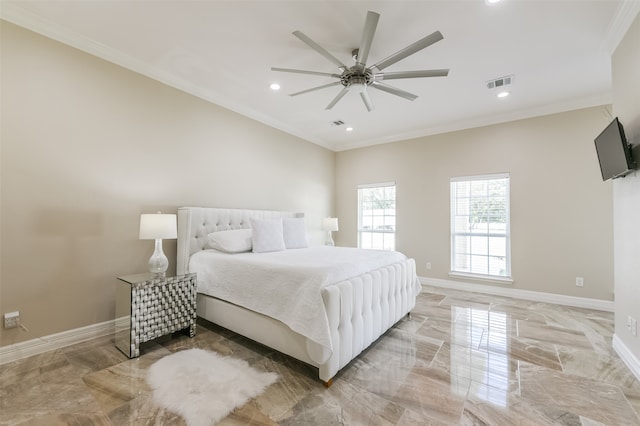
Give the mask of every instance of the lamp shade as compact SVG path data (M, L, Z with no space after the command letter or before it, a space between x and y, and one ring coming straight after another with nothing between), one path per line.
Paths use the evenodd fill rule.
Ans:
M141 214L140 219L139 239L173 239L177 238L177 220L175 214L164 214L158 213L156 214Z
M322 220L321 229L324 231L338 231L339 229L338 222L338 218L325 218Z

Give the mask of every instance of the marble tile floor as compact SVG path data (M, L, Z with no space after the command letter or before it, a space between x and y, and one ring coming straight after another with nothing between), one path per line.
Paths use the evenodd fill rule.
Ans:
M332 387L326 389L318 379L315 369L205 321L199 322L197 336L191 339L180 333L145 345L141 358L129 360L114 347L112 336L100 338L0 366L0 425L185 425L181 417L154 406L145 378L148 367L163 356L179 350L196 347L243 359L257 369L277 372L281 379L260 395L222 420L221 425L615 425L640 425L640 384L612 349L613 319L612 313L429 287L425 287L411 316L403 319L372 346L338 374Z

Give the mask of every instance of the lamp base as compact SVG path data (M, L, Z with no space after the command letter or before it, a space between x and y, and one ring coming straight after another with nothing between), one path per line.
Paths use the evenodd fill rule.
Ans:
M162 239L155 239L155 247L154 252L150 258L148 264L150 273L156 278L165 278L166 272L169 263L167 258L164 254L162 248Z
M327 246L335 246L334 240L333 240L331 231L327 231L327 234L325 244Z

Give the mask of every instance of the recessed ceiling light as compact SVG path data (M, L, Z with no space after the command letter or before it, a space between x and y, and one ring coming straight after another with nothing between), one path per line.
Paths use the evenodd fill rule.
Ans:
M509 96L510 94L510 92L506 91L502 91L504 92L500 92L497 96L499 98L504 98Z
M281 86L277 83L272 83L270 86L271 90L278 91L276 90L280 90Z
M350 132L352 132L354 130L353 127L349 126L350 127L346 127L345 130L345 131Z
M485 3L488 4L494 4L500 2L500 0L485 0Z

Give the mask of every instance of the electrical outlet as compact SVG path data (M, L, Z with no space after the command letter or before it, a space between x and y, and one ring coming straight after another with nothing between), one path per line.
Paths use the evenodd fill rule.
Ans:
M19 311L14 311L16 312L12 312L4 314L4 328L13 328L18 327L19 323Z
M581 287L585 286L584 285L584 278L582 277L576 277L576 286Z
M431 270L431 262L426 262L426 268L427 270Z

